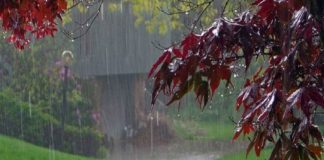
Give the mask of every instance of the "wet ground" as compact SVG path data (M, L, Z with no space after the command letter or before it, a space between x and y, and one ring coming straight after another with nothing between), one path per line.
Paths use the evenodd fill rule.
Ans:
M242 142L218 141L179 141L179 140L168 144L151 147L138 148L130 146L126 146L122 152L122 150L116 151L110 156L112 160L215 160L223 156L223 155L239 151L246 147L246 143Z

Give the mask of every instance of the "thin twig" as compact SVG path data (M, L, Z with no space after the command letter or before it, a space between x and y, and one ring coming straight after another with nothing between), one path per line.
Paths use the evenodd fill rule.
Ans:
M186 10L182 10L178 8L176 9L179 11L175 12L170 12L166 11L160 7L157 7L161 12L167 15L171 15L182 14L186 14L199 8L202 6L207 5L205 4L210 5L210 3L211 3L215 0L209 0L211 1L207 1L197 4L196 4L190 8ZM176 6L173 7L176 8ZM194 4L193 2L192 4Z
M192 27L191 32L193 32L197 25L197 24L200 20L202 16L207 10L214 1L215 0L211 0L203 3L206 4L207 4L200 14L199 14L197 18L194 22Z
M104 1L103 0L99 0L90 4L90 3L78 2L74 4L71 8L81 4L87 7L97 5L95 4L99 4L99 6L96 11L97 12L92 13L84 22L78 22L74 21L75 24L79 25L79 26L73 29L71 30L73 31L69 31L63 27L61 31L67 38L74 40L80 38L88 33L88 32L93 24L95 20L98 16L99 14ZM85 27L85 31L76 36L73 36L73 32L74 33L79 30L84 30L84 25L86 25Z
M227 7L229 3L229 0L227 0L222 10L220 17L223 17Z

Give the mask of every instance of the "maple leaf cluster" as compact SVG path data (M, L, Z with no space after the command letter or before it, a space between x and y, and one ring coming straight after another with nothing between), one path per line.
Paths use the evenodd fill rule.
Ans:
M14 43L16 48L22 49L29 44L32 37L39 39L49 35L52 37L57 30L57 23L55 22L57 18L61 19L61 16L67 8L67 4L66 0L0 0L0 18L2 22L2 27L4 31L9 32L7 39L9 42Z
M246 70L254 58L264 57L266 65L265 69L261 68L251 78L247 79L244 87L237 99L236 109L244 108L233 139L237 139L241 134L254 134L247 149L247 154L253 148L258 156L267 143L273 143L274 147L270 159L319 159L322 151L321 145L323 140L320 130L314 123L314 113L320 107L324 108L324 9L324 3L320 0L256 0L252 5L257 11L246 11L232 20L221 18L216 20L211 27L200 34L189 33L181 43L173 46L163 52L150 71L149 77L153 77L154 81L152 96L152 104L154 104L160 92L170 97L169 104L182 98L186 94L191 91L195 93L202 110L219 86L221 81L225 81L227 85L232 85L231 80L233 72L232 68L240 59L244 59Z

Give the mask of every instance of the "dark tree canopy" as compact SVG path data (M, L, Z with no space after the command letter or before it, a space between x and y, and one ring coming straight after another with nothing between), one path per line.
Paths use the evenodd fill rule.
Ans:
M181 99L184 95L191 91L195 93L202 110L211 98L223 79L229 87L231 84L232 68L241 58L245 63L246 71L249 67L251 62L259 58L263 58L265 62L264 68L260 68L251 78L247 79L243 89L237 99L236 109L244 108L233 139L237 139L240 135L253 134L250 144L247 149L247 154L253 148L258 156L267 143L273 143L274 147L270 159L319 159L321 155L323 138L319 129L314 123L314 114L318 108L324 108L324 1L320 0L255 0L249 11L243 12L232 20L224 18L219 18L206 30L200 34L190 33L179 44L166 49L153 66L149 74L154 80L154 84L152 96L152 104L154 104L160 92L170 97L169 104Z

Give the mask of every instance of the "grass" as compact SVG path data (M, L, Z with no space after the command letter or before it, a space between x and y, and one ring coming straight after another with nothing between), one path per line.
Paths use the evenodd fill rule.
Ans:
M173 120L173 128L177 136L184 139L191 140L231 140L234 133L234 125L229 123L223 123L215 121L216 122L210 121L200 121L180 120Z
M261 153L260 157L257 157L252 149L251 151L247 158L246 157L246 152L244 151L242 151L236 154L232 154L226 155L223 157L219 159L216 160L267 160L270 156L272 150L269 148L265 148L267 149L264 149Z
M23 141L8 137L0 135L0 154L1 160L97 160L93 158L90 158L74 155L69 154L51 150L28 143L27 143Z
M224 122L226 115L225 113L220 114L220 110L216 107L209 106L203 111L196 106L197 104L194 102L190 102L188 98L188 103L186 100L180 110L176 106L168 108L166 113L171 121L172 127L178 137L182 139L191 140L229 140L233 137L234 129L235 128L234 124L229 122L225 123ZM189 97L192 98L194 101L194 97ZM215 105L219 105L217 102Z
M216 107L211 108L207 107L203 112L197 107L192 105L187 105L189 106L183 107L179 113L176 107L168 109L167 114L172 121L172 127L178 137L183 139L190 140L231 140L234 134L235 128L235 124L229 121L228 114L223 111L221 111Z

